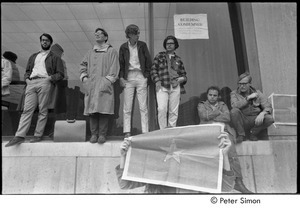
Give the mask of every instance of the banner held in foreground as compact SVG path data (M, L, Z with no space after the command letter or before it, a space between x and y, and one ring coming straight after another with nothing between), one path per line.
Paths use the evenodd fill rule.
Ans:
M216 193L221 193L222 180L223 158L220 150L218 146L219 142L217 138L223 130L224 126L220 124L208 124L206 125L196 125L181 127L177 127L154 131L132 137L131 146L128 151L123 175L122 179L147 183L169 186L197 191Z

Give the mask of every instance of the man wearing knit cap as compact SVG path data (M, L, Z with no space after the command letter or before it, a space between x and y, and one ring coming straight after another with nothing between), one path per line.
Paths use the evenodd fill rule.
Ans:
M274 120L271 114L272 112L272 107L271 105L261 91L255 89L251 85L252 78L248 72L240 75L239 77L237 90L231 91L231 103L232 109L230 113L233 126L237 133L237 142L239 143L245 140L256 141L258 140L257 135L263 130L270 126L274 121ZM245 137L249 135L249 138Z
M51 91L53 85L64 78L63 65L61 58L56 55L50 51L51 46L53 42L52 36L44 32L40 37L41 50L38 52L31 55L28 61L24 78L26 82L26 88L24 104L24 109L21 116L18 127L15 137L6 144L5 147L16 145L21 143L25 141L25 137L30 127L32 118L37 105L39 109L37 124L35 129L34 136L29 142L37 142L41 141L47 121L48 117L48 104Z
M14 84L16 83L13 82L20 81L20 74L17 66L16 63L17 58L18 58L16 54L10 51L6 51L3 53L2 60L2 77L1 75L2 81L2 96L2 106L9 106L10 103L18 104L20 99L20 86Z
M8 96L10 93L9 86L11 82L12 78L12 68L11 64L9 60L3 56L1 58L1 79L2 79L1 83L2 93L2 97L4 96Z
M20 81L20 76L19 71L16 65L16 61L18 57L17 56L16 54L10 51L7 51L3 53L3 57L8 60L10 61L12 68L12 81Z
M66 113L67 111L67 94L68 80L66 64L64 60L62 59L63 66L64 70L64 78L58 82L56 82L50 94L49 103L48 109L55 114L49 114L48 120L51 125L51 129L49 135L49 137L53 138L54 134L54 126L56 118L57 115L61 113ZM50 50L56 55L61 58L63 57L64 51L62 47L57 43L56 43L54 44L53 44Z

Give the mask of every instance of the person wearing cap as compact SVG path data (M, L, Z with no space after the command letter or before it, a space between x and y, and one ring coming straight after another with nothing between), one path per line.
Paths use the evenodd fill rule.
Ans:
M12 66L9 60L3 56L1 58L1 79L2 97L10 95L10 93L9 86L12 80Z
M187 80L185 68L181 59L175 52L175 51L179 46L177 39L173 36L167 36L163 42L163 46L166 50L158 53L155 57L151 69L151 77L156 86L156 92L158 116L158 121L160 129L163 129L167 127L175 127L177 124L179 104L180 102L180 95L185 93L184 85L186 84Z
M120 84L124 89L124 94L123 119L124 123L123 130L125 137L131 136L131 119L135 90L138 98L141 119L142 133L145 133L149 131L147 98L148 96L148 80L152 63L150 54L146 43L139 40L140 33L139 26L132 24L127 26L125 31L126 37L128 41L122 44L119 51L120 73L119 75L120 79Z
M18 58L16 54L10 51L5 51L2 56L2 59L8 60L10 63L12 71L11 74L11 81L20 81L20 75L17 65L16 67L16 62L17 58ZM10 66L8 65L7 65L5 66ZM3 76L2 77L3 79Z
M2 77L1 75L2 81L2 106L4 106L8 107L11 103L18 104L18 103L20 99L20 86L14 84L16 84L19 80L20 82L20 74L17 66L16 63L17 58L18 58L16 54L10 51L5 51L2 56ZM9 63L6 62L8 61Z
M274 121L274 120L271 114L272 112L272 107L267 98L261 91L254 88L251 84L252 78L248 72L247 72L240 75L238 81L238 87L236 90L232 91L230 95L231 99L231 104L232 108L230 113L232 124L237 133L237 143L247 140L254 141L258 141L258 134L263 130L268 128Z
M25 137L30 127L32 118L37 105L39 109L38 118L34 134L34 137L30 139L30 142L37 142L41 141L47 121L48 115L48 105L51 89L55 83L63 79L64 78L63 67L62 59L50 51L51 46L53 42L52 36L44 32L40 37L41 51L38 52L31 55L28 61L24 77L26 84L25 98L24 105L24 109L21 115L17 131L14 138L8 142L5 146L7 147L19 144L25 141Z
M97 28L95 31L95 37L96 43L92 49L90 49L84 57L80 64L80 80L82 81L85 92L84 103L84 114L90 117L90 127L91 135L90 142L102 144L102 143L106 142L106 135L107 137L109 119L114 113L114 92L113 83L117 80L119 73L119 66L118 53L111 45L107 43L108 39L108 34L103 28Z

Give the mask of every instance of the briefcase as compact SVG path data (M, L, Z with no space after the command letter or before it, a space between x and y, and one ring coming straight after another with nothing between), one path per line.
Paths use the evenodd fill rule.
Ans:
M79 109L78 108L78 104L81 100L80 99L80 91L79 87L75 87L75 89L69 89L68 91L68 95L67 97L69 100L67 108L67 119L65 120L57 120L54 125L54 130L53 141L56 142L85 142L86 140L86 120L76 120Z
M59 120L55 122L54 129L54 142L85 142L86 140L86 121L84 120L77 120L73 119L75 120Z

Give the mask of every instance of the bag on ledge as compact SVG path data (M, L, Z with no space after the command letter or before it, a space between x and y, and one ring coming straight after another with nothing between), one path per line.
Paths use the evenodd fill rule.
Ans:
M66 121L62 120L59 120L55 122L54 131L54 142L85 142L86 140L86 121L84 120L69 120L67 119Z
M56 142L85 142L86 140L86 120L76 120L78 109L78 104L80 100L80 91L79 87L75 87L75 89L70 89L68 90L68 94L69 100L67 108L67 120L57 120L54 125L54 134L53 141Z

